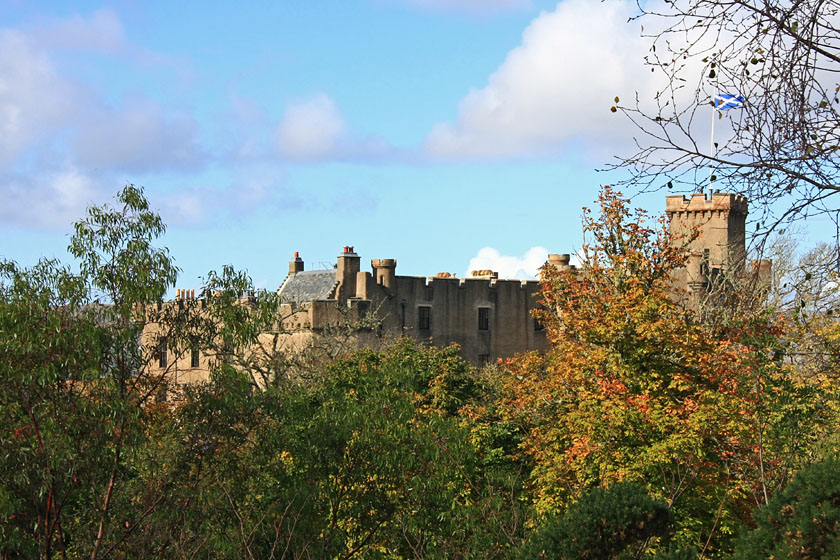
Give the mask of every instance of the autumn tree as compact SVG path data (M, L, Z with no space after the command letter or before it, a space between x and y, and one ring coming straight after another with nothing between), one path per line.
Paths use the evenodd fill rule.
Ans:
M577 271L560 272L548 267L543 270L541 322L545 325L551 348L545 356L528 355L509 362L508 418L518 421L527 434L521 448L533 463L531 483L535 505L544 515L561 512L587 489L623 481L638 481L675 511L675 529L670 539L708 555L726 550L728 539L749 516L750 511L767 500L787 479L809 442L808 433L818 416L808 405L809 389L793 385L773 352L785 323L770 313L748 316L715 330L706 327L679 304L671 283L671 274L685 265L687 239L672 239L664 222L649 226L644 211L631 211L620 194L606 186L599 197L600 215L584 212L583 266Z

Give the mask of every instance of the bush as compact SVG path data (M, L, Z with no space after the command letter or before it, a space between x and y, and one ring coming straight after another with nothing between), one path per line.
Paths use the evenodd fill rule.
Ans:
M756 516L756 528L745 535L739 543L735 557L740 560L776 558L814 560L819 559L840 558L840 469L840 458L829 458L802 469L785 489L774 497L767 506L761 509Z
M642 485L627 483L618 483L607 489L596 488L585 493L578 502L572 505L562 517L541 527L524 546L521 553L521 559L605 559L633 557L644 541L651 537L663 535L672 521L672 515L665 502L652 499Z

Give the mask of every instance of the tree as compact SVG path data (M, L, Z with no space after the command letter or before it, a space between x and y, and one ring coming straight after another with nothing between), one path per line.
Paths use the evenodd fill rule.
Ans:
M473 392L472 372L453 348L423 348L405 339L381 352L364 350L342 357L311 373L308 379L266 386L263 391L253 392L249 373L227 365L216 370L210 383L187 388L184 401L163 441L195 439L205 451L193 457L172 492L177 498L162 503L155 515L139 520L138 529L119 551L141 550L187 558L370 558L507 557L514 548L494 520L484 517L497 503L484 503L482 469L470 438L470 428L454 413ZM506 513L496 508L496 517Z
M814 443L807 437L813 425L823 420L809 404L812 388L796 386L786 374L785 364L773 359L785 323L771 313L740 317L714 330L703 325L679 305L671 289L670 275L686 263L685 240L672 239L664 225L648 227L643 212L632 213L620 194L606 187L600 196L601 215L595 218L585 211L584 228L589 242L583 246L583 266L577 273L544 268L540 321L545 325L551 347L544 357L532 354L509 361L507 419L518 423L526 435L520 448L534 464L530 482L535 506L544 515L557 514L589 488L624 480L641 482L674 511L676 544L709 554L725 552L731 535L748 519L750 510L767 501L803 458L803 448Z
M763 213L756 221L757 232L768 232L784 228L783 224L823 213L835 220L840 200L840 81L840 34L838 30L839 3L835 1L677 0L657 4L640 3L641 18L652 44L645 62L662 82L653 99L636 99L634 103L616 106L638 126L637 153L621 158L616 166L633 172L629 183L653 190L683 186L691 192L709 185L709 167L714 166L714 187L744 194L753 202L762 205ZM723 140L713 149L708 146L708 124L713 100L718 93L739 94L747 99L741 109L714 112Z
M837 476L840 463L836 458L829 457L802 469L785 489L775 496L773 500L756 514L756 528L745 534L739 543L734 557L739 560L774 558L809 559L816 560L840 557L840 480Z
M69 250L79 263L79 274L53 261L42 261L30 269L22 269L12 262L0 263L0 362L4 373L0 382L0 412L2 416L0 484L4 514L0 526L2 554L38 555L47 559L59 551L63 558L71 549L95 559L115 528L112 515L117 495L127 477L126 460L143 442L143 430L151 411L146 405L154 400L163 376L150 376L146 367L151 352L138 343L145 322L137 307L159 300L178 274L167 252L153 247L150 242L165 230L158 216L150 211L141 190L129 185L118 194L119 208L91 207L87 219L78 222Z
M529 540L522 550L521 559L562 559L566 558L599 559L632 558L636 551L644 548L643 543L652 537L664 535L672 520L672 513L665 502L652 499L643 485L618 483L606 489L596 487L584 493L578 502L572 504L562 517L541 527Z

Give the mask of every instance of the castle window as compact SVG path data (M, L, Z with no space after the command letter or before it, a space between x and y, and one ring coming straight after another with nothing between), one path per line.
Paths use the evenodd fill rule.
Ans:
M534 317L533 320L534 327L534 331L541 331L545 328L541 321L536 317Z
M157 352L157 356L159 367L163 368L167 367L168 363L168 355L167 340L166 338L162 338L158 346Z
M489 354L483 353L479 353L477 357L479 366L483 366L489 364Z
M199 349L194 346L191 351L190 367L195 368L199 367L199 363L200 355Z
M418 330L429 330L431 325L431 306L418 306Z
M478 330L482 331L486 331L490 330L490 308L486 307L482 307L478 309Z

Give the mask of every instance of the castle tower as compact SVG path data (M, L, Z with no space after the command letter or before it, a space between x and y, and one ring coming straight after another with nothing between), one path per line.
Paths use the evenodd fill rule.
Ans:
M371 264L374 274L375 282L387 289L394 289L395 285L395 271L397 264L396 259L371 259Z
M574 270L575 266L570 264L571 258L571 254L548 254L548 263L559 271L567 271Z
M342 253L337 258L336 280L339 284L338 299L341 303L356 295L356 284L357 274L360 270L360 257L354 251L354 247L350 246L345 246Z
M687 291L698 296L708 290L710 284L718 274L728 271L740 274L744 272L746 255L745 234L745 225L748 208L747 200L744 196L727 193L713 193L710 198L703 193L694 193L689 200L683 195L666 196L666 211L670 224L670 230L675 239L687 238L693 228L697 228L699 236L689 244L690 255L687 268L674 275L674 288L683 293Z

